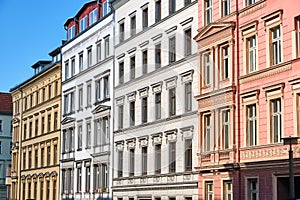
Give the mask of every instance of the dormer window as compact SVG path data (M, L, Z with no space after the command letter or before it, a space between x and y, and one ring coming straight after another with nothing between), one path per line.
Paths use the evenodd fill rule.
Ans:
M95 9L91 12L90 12L89 16L90 20L90 25L94 24L97 20L98 14L98 9L97 8Z
M110 11L109 0L106 0L103 4L103 16L106 16L109 12L110 14L111 9Z
M88 23L88 19L86 15L85 17L80 20L80 32L84 31L87 27Z
M70 40L75 37L75 26L74 25L68 29L68 36L67 34L68 40Z

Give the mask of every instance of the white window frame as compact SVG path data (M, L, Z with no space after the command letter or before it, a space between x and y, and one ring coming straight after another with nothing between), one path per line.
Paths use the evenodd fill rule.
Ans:
M279 25L270 29L271 43L270 49L271 49L271 55L272 63L270 64L275 65L280 64L282 61L282 35L281 26Z
M281 98L278 98L270 100L271 104L270 106L271 108L271 126L272 138L274 143L279 143L281 142L282 132L282 105ZM277 124L274 122L277 121ZM276 107L277 109L277 110L275 109ZM278 131L275 131L276 130Z
M84 17L80 20L80 32L82 32L87 29L88 25L88 17L86 16Z
M89 15L90 25L95 24L93 23L97 22L98 14L98 10L96 7L94 10L89 13Z
M203 2L204 8L204 25L207 25L212 22L212 13L213 15L212 10L213 12L212 8L213 4L212 6L212 0L204 0L204 4Z

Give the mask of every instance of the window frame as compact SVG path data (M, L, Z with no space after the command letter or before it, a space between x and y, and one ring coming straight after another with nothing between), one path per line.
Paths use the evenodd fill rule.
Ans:
M175 173L176 171L176 141L173 141L169 142L169 173Z
M208 25L209 24L212 22L213 14L212 12L213 10L212 6L213 8L212 0L204 0L203 7L204 5L204 19L203 17L204 21L204 25Z
M176 36L174 35L168 38L170 39L168 40L169 42L169 64L174 63L176 60Z
M169 88L168 90L168 94L169 110L169 117L177 115L176 114L176 89L174 86L173 88Z

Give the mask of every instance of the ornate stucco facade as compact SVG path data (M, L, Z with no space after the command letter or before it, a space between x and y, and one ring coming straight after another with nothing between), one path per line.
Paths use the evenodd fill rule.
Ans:
M60 48L57 48L48 55L52 56L52 61L39 61L31 67L35 69L35 75L19 85L11 89L14 109L13 116L13 139L12 152L11 185L11 198L23 200L28 199L37 199L41 200L46 199L56 200L59 199L59 179L60 169L59 165L60 155L60 135L61 89L61 71Z
M290 6L299 4L298 0L286 2L277 0L273 1L267 0L247 1L249 0L225 1L204 0L199 2L199 32L195 39L198 43L199 61L199 93L196 97L198 102L199 124L199 151L198 155L199 189L199 199L289 199L289 170L288 153L289 147L283 144L283 137L299 137L299 46L299 7ZM299 144L293 145L294 153L295 188L300 188L299 165ZM296 189L296 198L300 197L299 190Z

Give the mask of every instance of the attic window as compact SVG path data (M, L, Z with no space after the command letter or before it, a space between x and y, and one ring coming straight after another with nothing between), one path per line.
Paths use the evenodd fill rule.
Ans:
M90 21L90 25L95 24L93 23L97 22L98 14L98 10L96 7L91 13L90 11L89 17Z
M80 32L84 31L87 27L88 23L88 19L86 15L85 17L80 20Z
M68 29L68 35L67 36L68 40L70 40L75 37L75 26L74 25L72 26Z
M109 4L109 0L106 0L103 4L103 16L105 16L109 13L110 13L111 10Z

